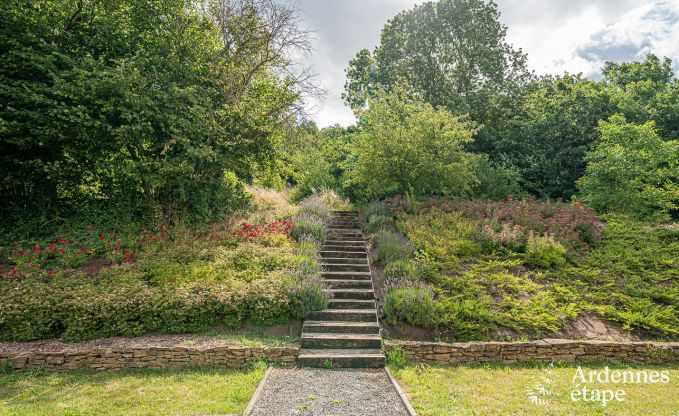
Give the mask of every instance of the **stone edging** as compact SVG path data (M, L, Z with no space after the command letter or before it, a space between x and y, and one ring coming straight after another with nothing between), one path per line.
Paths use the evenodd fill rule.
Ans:
M203 366L237 368L245 367L249 363L263 358L267 358L289 366L296 363L299 352L299 345L291 345L280 347L255 347L237 346L199 347L176 346L172 347L100 348L75 352L49 352L33 351L21 353L0 353L0 362L8 362L15 371L26 369L44 367L51 368L55 370L71 370L82 368L104 371L128 368L150 368L159 369Z
M409 416L417 416L417 414L411 405L406 395L401 388L396 379L392 376L390 371L388 367L384 368L386 374L397 393Z
M613 362L656 364L679 363L679 342L631 342L585 341L553 339L524 342L480 342L450 343L384 340L383 345L385 353L399 346L410 359L454 364L499 361L510 363L524 361L584 361L605 360ZM0 353L0 362L8 362L14 371L43 367L59 370L71 370L82 368L104 371L126 368L173 368L207 366L216 367L241 368L252 362L266 357L287 366L296 365L299 354L299 344L274 347L221 346L203 347L176 346L172 347L139 347L95 348L83 351L69 352L35 351Z
M273 367L269 367L266 371L255 392L251 398L245 410L242 415L245 416L251 416L252 412L254 411L254 407L260 396L273 369Z
M679 342L630 342L584 341L556 339L546 339L537 341L521 342L483 342L449 343L409 341L384 341L384 348L387 352L397 347L401 348L409 359L440 362L450 364L495 361L503 361L509 363L525 361L584 361L605 360L614 362L656 364L679 363Z

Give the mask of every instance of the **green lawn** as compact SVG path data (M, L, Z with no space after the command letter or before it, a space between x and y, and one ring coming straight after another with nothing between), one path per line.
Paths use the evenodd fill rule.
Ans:
M679 415L679 368L640 366L628 367L610 366L610 370L654 371L669 370L669 383L645 384L586 383L587 387L602 390L625 390L625 400L621 402L608 402L605 407L599 402L572 402L571 393L576 385L573 381L578 365L558 365L551 369L551 374L546 373L550 368L546 365L513 365L492 364L483 366L443 366L409 365L401 369L393 369L392 373L404 389L419 416L494 415L575 415L584 416L604 415L608 416L629 415ZM531 388L536 392L536 384L545 386L551 395L536 395L543 403L532 404L527 390ZM603 371L604 365L582 366L586 375L589 370ZM550 377L553 383L545 383L541 377Z
M244 411L267 367L262 364L246 370L215 369L155 370L142 370L105 373L78 372L61 374L52 372L0 375L0 415L155 415L170 415L238 414Z

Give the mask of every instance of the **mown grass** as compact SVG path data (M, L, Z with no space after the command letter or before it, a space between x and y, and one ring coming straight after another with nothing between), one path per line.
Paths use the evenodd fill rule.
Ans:
M497 364L452 366L413 365L392 369L392 373L404 390L419 416L506 415L545 415L556 416L560 415L599 416L647 415L666 416L679 414L679 369L662 367L609 365L611 369L634 371L658 371L669 370L669 383L587 383L588 387L601 390L625 390L625 400L621 402L608 402L605 407L599 402L572 401L571 394L577 384L572 382L578 365L568 364L558 364L551 368L546 364L509 365ZM536 386L544 386L550 395L536 395L543 403L531 403L528 390L536 391ZM597 363L582 366L586 374L588 370L603 371L605 364ZM544 377L549 378L553 383L544 383Z
M24 374L0 374L0 415L14 416L63 415L170 415L240 414L244 409L267 368L263 363L243 370L221 369L147 370L130 370L108 373L75 372L69 373L36 372Z

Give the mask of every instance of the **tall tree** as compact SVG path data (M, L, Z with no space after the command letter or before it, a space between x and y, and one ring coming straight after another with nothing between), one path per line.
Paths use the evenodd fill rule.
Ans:
M522 177L523 186L528 192L544 197L559 197L568 198L576 192L575 181L584 173L586 152L590 150L598 138L597 124L599 120L608 118L613 110L609 96L603 87L596 82L585 79L580 76L565 75L560 77L545 77L538 82L529 86L523 97L511 111L494 138L494 149L491 153L496 160L503 161L518 169Z
M660 136L666 139L679 138L679 81L674 77L670 58L661 59L650 53L644 61L619 63L607 62L603 68L604 80L619 110L630 121L637 123L644 123L650 120L654 120Z
M475 172L479 159L476 155L464 151L464 145L472 141L477 128L475 123L453 115L444 108L435 108L415 97L409 96L402 87L396 86L390 91L378 91L361 114L362 128L355 135L357 159L348 175L349 182L358 188L359 196L365 199L385 197L391 194L403 194L409 191L416 195L442 194L459 196L469 194L476 182Z
M483 121L486 114L487 96L508 93L519 83L529 78L524 54L507 43L505 39L506 29L499 21L499 13L495 3L482 0L442 0L437 2L427 2L399 14L388 22L383 29L380 44L372 54L366 50L361 50L346 69L347 79L344 95L345 102L356 110L363 107L370 93L378 84L387 89L398 83L406 83L428 103L434 106L444 106L454 114L471 114L476 121Z
M202 219L229 205L224 188L225 171L232 170L247 179L254 166L272 161L285 125L295 118L300 107L299 98L308 77L292 72L291 50L307 46L306 32L298 28L295 7L272 0L211 0L201 3L190 0L152 0L141 2L129 0L30 1L12 0L0 4L0 141L3 151L0 155L0 194L3 217L26 210L46 212L49 208L65 211L64 206L80 207L95 202L169 212L191 212Z

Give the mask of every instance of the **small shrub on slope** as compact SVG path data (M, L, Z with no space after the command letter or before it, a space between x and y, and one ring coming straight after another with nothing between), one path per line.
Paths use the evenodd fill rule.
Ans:
M566 250L564 246L557 242L550 236L541 237L531 234L528 239L526 249L526 253L525 258L527 263L545 268L561 266L566 263Z
M380 231L375 236L374 240L377 247L376 250L376 258L383 264L387 264L392 261L402 259L406 259L412 257L415 251L415 250L411 243L402 235L398 233L390 231Z

